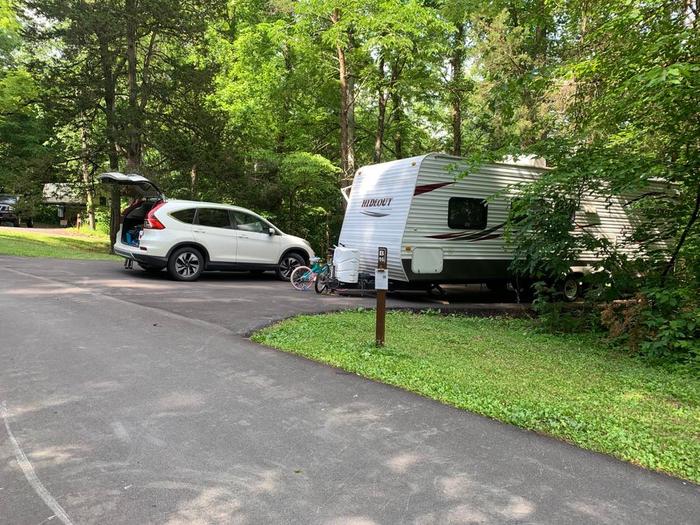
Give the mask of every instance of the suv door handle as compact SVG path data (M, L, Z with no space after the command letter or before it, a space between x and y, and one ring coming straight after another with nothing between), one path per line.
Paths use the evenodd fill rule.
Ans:
M202 230L193 230L194 233L206 233L206 231Z

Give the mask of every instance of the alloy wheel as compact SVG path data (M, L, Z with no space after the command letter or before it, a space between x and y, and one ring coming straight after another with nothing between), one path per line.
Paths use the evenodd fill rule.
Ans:
M300 265L300 261L297 258L289 256L284 258L280 263L280 273L285 279L289 279L291 277L291 273Z
M198 256L191 252L184 252L178 256L175 262L175 270L177 274L183 277L188 278L194 275L198 272L200 265L200 261Z
M565 280L563 288L563 293L566 300L570 301L574 301L578 297L579 293L579 285L576 279L570 277Z

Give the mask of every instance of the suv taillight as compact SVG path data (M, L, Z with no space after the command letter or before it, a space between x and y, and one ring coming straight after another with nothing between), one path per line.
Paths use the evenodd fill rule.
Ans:
M166 228L154 215L155 211L165 204L165 201L160 201L154 205L148 213L144 222L144 229L150 229L161 230Z

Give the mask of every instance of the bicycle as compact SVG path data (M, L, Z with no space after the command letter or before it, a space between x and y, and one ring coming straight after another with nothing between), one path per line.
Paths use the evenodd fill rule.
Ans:
M327 270L328 266L329 265L321 263L321 259L318 257L314 257L310 259L311 267L305 266L299 266L293 271L290 277L290 281L295 289L302 291L305 291L311 288L317 280L319 274Z

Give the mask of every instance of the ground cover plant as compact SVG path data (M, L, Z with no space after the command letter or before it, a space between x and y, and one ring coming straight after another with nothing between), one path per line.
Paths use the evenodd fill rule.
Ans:
M652 366L609 345L597 335L543 333L528 319L476 318L395 312L388 313L387 347L378 348L373 345L373 311L353 311L325 315L297 317L264 329L253 336L255 341L344 369L366 377L403 388L457 407L565 440L587 449L603 452L645 467L700 482L700 379L687 369Z
M49 257L67 259L116 260L115 256L109 254L109 239L105 236L89 235L52 235L39 233L35 231L4 229L0 231L0 255L5 255L35 257Z

